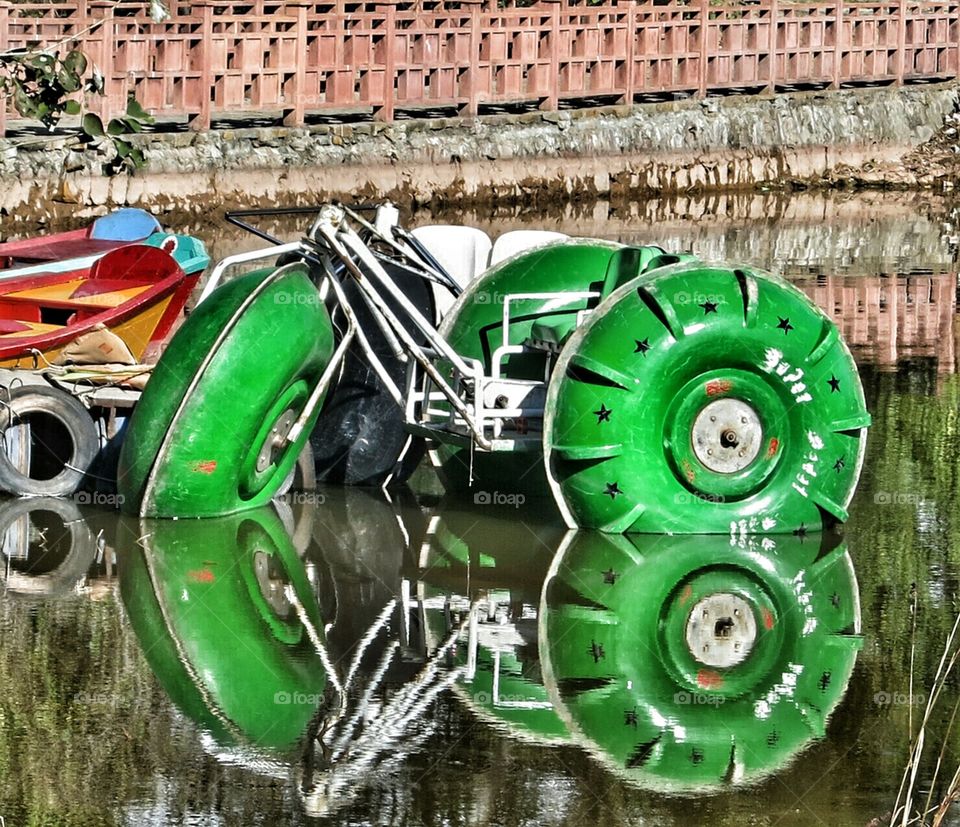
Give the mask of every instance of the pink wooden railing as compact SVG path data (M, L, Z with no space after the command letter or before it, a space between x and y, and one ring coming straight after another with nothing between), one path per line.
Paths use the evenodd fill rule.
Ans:
M105 75L107 96L96 104L105 117L122 111L129 93L158 116L187 116L195 129L207 129L213 116L230 113L281 113L287 125L301 125L308 113L372 107L375 119L391 121L396 109L451 105L464 114L475 114L482 105L532 101L552 111L564 100L587 106L595 102L634 101L639 95L681 93L699 96L722 91L758 91L815 84L836 87L847 84L954 78L960 64L960 0L870 2L791 2L775 0L714 5L704 0L658 4L616 1L594 6L541 1L530 7L499 6L490 0L357 2L309 0L235 2L212 0L172 3L172 19L154 24L140 3L70 0L60 3L0 3L0 50L75 38Z

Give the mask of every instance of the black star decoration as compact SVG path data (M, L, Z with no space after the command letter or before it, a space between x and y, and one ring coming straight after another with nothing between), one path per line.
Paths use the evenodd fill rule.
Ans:
M604 583L612 585L615 584L618 574L611 568L601 574L603 574Z
M789 323L789 318L778 317L779 321L777 327L778 329L782 329L786 335L795 328Z
M606 489L603 493L610 496L614 500L618 494L619 495L624 492L620 489L616 481L612 483L606 483Z
M717 304L713 302L709 301L705 301L699 305L704 311L705 315L712 313L717 313Z
M839 392L840 386L840 380L832 374L828 382L831 388L831 393Z
M691 752L690 757L690 761L694 764L701 764L704 760L704 754L702 750L694 748Z
M834 592L831 596L830 600L834 608L839 608L841 602L840 597L838 593Z
M635 340L636 346L634 353L641 353L645 356L647 351L650 349L649 338L645 338L644 340Z
M793 531L793 535L798 537L802 539L806 537L807 533L807 529L802 522L799 527Z
M845 462L842 457L837 459L832 468L839 474L845 466Z
M605 658L605 653L602 644L598 644L596 641L592 641L590 646L587 651L593 658L595 663L598 663L601 659Z
M638 724L638 717L636 709L624 710L624 724L636 728Z
M600 409L593 412L598 418L598 424L609 421L610 419L611 409L606 409L605 405L602 403Z
M830 684L832 679L832 673L828 671L822 672L822 674L818 682L818 685L821 691L826 691Z
M775 729L768 734L767 739L766 739L768 746L773 747L780 741L780 735Z

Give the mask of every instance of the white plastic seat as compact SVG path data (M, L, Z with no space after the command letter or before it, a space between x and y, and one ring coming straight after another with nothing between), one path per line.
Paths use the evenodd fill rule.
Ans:
M473 227L449 225L428 225L413 229L411 233L437 260L458 283L462 287L466 287L476 275L484 271L487 267L492 245L490 238L484 231Z
M498 237L492 248L490 256L490 267L521 252L548 244L554 241L569 239L568 235L559 232L542 230L517 230L508 232Z
M411 233L437 260L457 283L462 288L466 288L473 279L487 268L492 245L490 238L484 231L472 227L452 225L428 225L414 228ZM454 303L449 291L435 284L433 290L439 318L441 318Z

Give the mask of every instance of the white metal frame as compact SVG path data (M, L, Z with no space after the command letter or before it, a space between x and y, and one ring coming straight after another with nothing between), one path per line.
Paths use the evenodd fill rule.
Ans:
M228 268L295 252L322 263L325 274L317 286L321 299L341 307L348 324L330 362L286 438L287 443L296 441L335 376L352 341L356 342L394 400L402 407L409 431L442 442L471 444L484 451L540 450L546 391L552 365L552 354L509 342L512 314L518 302L529 300L547 301L559 310L577 311L577 325L589 310L570 305L599 298L597 291L512 293L504 296L501 343L493 352L490 376L485 373L482 361L459 355L399 287L383 265L385 260L434 282L444 283L444 277L410 250L388 237L384 221L371 224L345 206L324 205L308 236L300 241L227 257L214 268L200 296L201 303L217 288ZM361 328L354 307L341 286L339 264L359 288L360 296L396 356L408 366L403 389L392 379ZM508 356L526 352L537 352L545 358L543 379L533 380L507 379L501 372ZM390 258L370 247L351 225L358 225Z

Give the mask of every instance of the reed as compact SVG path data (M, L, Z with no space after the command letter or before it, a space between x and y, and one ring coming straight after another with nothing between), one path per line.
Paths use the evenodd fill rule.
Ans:
M916 649L917 594L914 586L911 595L911 635L908 727L910 738L910 749L899 787L895 805L890 817L889 827L941 827L952 805L960 799L960 762L954 771L940 800L934 802L934 794L943 767L947 747L960 706L960 696L954 703L946 730L943 735L926 796L918 795L917 780L919 769L928 752L928 726L940 700L942 692L960 657L960 648L957 644L960 614L956 617L946 640L916 734L913 729L914 670Z

